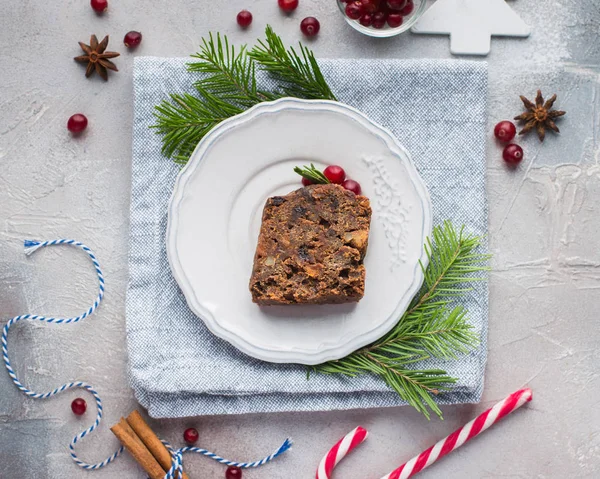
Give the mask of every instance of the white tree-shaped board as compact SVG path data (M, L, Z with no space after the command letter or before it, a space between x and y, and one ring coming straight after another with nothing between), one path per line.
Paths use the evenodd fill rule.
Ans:
M504 0L437 0L425 13L412 28L413 33L428 34L450 34L450 49L453 54L482 55L487 55L491 48L491 36L505 36L526 37L530 35L530 28L512 9Z

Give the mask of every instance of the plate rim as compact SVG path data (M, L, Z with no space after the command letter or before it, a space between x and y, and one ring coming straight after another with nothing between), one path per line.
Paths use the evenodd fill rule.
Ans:
M197 166L201 164L201 151L217 137L260 114L262 109L272 114L293 105L297 109L312 109L316 104L322 109L349 116L358 121L374 135L378 137L389 147L390 143L400 151L400 156L390 148L392 152L405 166L410 180L421 198L424 207L423 214L423 244L427 237L431 237L433 214L430 194L415 166L411 156L406 149L387 128L380 125L352 106L339 102L328 100L311 100L286 97L269 102L262 102L237 115L224 120L208 132L200 141L190 156L188 161L178 174L169 201L167 211L167 225L165 239L167 256L171 271L186 300L188 306L197 317L202 320L212 334L228 342L242 352L254 358L273 363L285 363L314 365L341 358L374 341L386 334L396 325L398 321L387 321L367 332L356 336L342 344L315 352L310 352L294 349L283 351L263 348L221 326L211 313L199 301L192 286L183 271L179 258L175 239L178 225L177 208L183 197L185 185ZM412 283L407 291L405 302L399 309L405 311L421 287L424 277L422 269L417 265ZM428 263L428 257L423 245L420 260L425 268ZM199 155L200 159L194 160Z

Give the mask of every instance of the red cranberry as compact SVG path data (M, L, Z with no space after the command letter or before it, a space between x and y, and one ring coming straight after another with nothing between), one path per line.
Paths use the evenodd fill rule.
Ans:
M519 145L513 144L509 144L504 148L503 153L503 158L507 163L512 164L517 164L522 161L523 157L523 149Z
M108 6L108 1L106 0L91 0L90 4L91 4L92 9L99 13L102 13L107 10Z
M229 466L226 471L226 479L241 479L242 477L242 469L236 466Z
M72 412L76 415L80 416L84 414L86 412L87 406L86 401L81 398L77 398L72 401L71 406Z
M310 185L313 184L312 181L307 178L302 177L302 185L305 186L305 187Z
M378 10L379 6L379 0L360 0L362 8L362 12L367 14L371 14L376 12Z
M390 13L388 16L387 21L388 25L392 28L395 28L400 26L403 22L403 17L401 14L397 13Z
M237 22L239 26L243 28L247 28L252 22L253 17L252 16L251 12L247 10L243 10L238 13L237 18Z
M125 35L124 39L124 43L126 47L131 48L137 47L141 42L142 40L142 35L140 32L134 31L130 31Z
M362 15L359 20L360 24L366 27L368 27L372 25L372 15L368 14L364 14L366 15Z
M68 130L73 133L79 133L86 129L88 122L87 118L82 114L78 113L73 115L68 119L67 126Z
M342 183L342 187L346 189L347 190L352 191L354 194L359 195L361 194L361 187L359 183L353 180L348 179L350 180L346 180Z
M331 165L326 168L323 172L324 176L332 183L337 184L341 184L344 182L346 175L344 169L339 166L335 165Z
M373 19L372 26L375 28L380 29L384 27L386 23L387 18L387 14L381 11L379 11L373 15Z
M516 126L512 122L508 121L501 121L495 126L494 130L494 134L497 139L503 142L508 142L512 141L516 134Z
M299 1L297 0L278 0L278 4L281 9L286 12L290 12L294 10L298 7Z
M406 16L412 13L414 9L414 5L413 0L408 0L408 1L405 6L401 9L400 9L399 13L404 16Z
M362 15L363 14L362 3L359 1L354 1L352 2L347 4L346 8L345 9L346 15L350 18L355 20L359 19Z
M184 441L188 444L192 444L196 443L199 437L199 435L198 431L194 428L189 428L184 431L183 435Z
M407 0L387 0L387 6L391 9L395 10L399 10L403 9L406 5L407 4Z
M300 26L302 33L308 37L314 36L318 34L320 29L320 24L318 20L314 17L307 17L303 19Z

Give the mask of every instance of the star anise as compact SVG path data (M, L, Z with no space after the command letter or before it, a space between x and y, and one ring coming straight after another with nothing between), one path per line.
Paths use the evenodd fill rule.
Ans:
M85 54L74 58L75 61L82 62L87 62L87 66L85 74L87 78L92 75L95 70L104 80L108 80L107 69L118 71L118 70L115 64L108 59L110 58L114 58L120 55L119 53L105 51L107 47L109 39L108 34L99 44L96 35L91 35L90 41L90 45L87 45L82 42L78 43Z
M544 103L541 91L538 89L535 104L521 95L520 97L524 105L528 111L514 118L514 119L525 123L524 127L519 133L519 135L525 135L535 128L539 137L540 141L544 141L546 130L548 128L558 133L559 129L554 122L555 119L566 114L566 111L552 110L552 107L558 96L555 94Z

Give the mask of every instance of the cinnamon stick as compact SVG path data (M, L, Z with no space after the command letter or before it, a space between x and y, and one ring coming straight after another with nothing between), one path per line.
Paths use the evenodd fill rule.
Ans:
M141 415L136 409L126 418L127 422L150 452L166 472L171 468L171 454L145 421ZM183 472L182 479L189 479L187 475Z
M164 479L166 472L130 426L124 418L121 418L120 422L111 428L112 432L140 465L151 479Z

